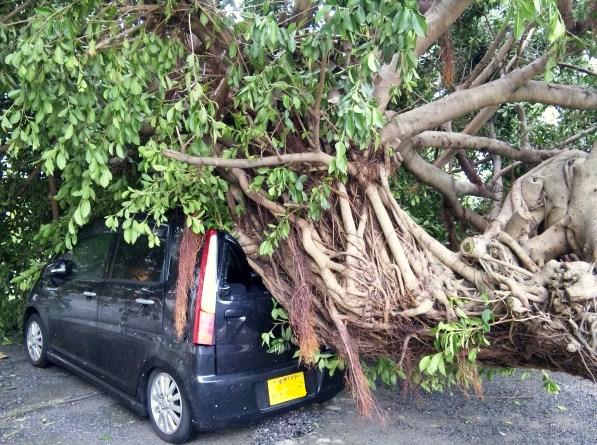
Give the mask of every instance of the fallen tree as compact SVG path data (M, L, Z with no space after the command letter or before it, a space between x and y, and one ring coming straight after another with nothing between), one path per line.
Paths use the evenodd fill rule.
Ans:
M597 375L597 222L597 150L587 151L594 133L582 127L565 144L583 139L585 150L571 150L568 145L538 148L533 145L527 111L539 118L547 105L580 110L597 110L597 92L594 88L537 81L560 60L582 59L585 49L565 39L566 32L582 42L590 15L585 11L570 15L567 2L506 2L504 15L492 21L486 50L468 70L454 66L453 26L479 26L491 5L476 5L466 0L444 0L433 2L304 2L221 7L205 2L146 4L133 2L62 4L31 10L25 2L8 12L3 22L16 21L2 33L7 74L1 79L7 93L3 122L7 151L13 162L27 152L38 153L45 174L61 176L56 199L62 208L53 229L66 231L66 248L76 241L76 230L94 214L107 215L108 226L122 224L129 242L148 234L150 244L156 242L147 223L131 222L135 213L146 212L159 221L170 207L182 207L190 230L199 234L208 224L232 230L272 294L286 309L303 361L313 363L322 344L335 346L348 367L348 376L363 413L375 406L362 367L362 358L388 358L411 382L435 388L444 377L463 385L477 382L477 364L560 370L592 379ZM428 233L407 211L392 183L404 171L439 193L446 230L453 241L461 237L459 250L451 250ZM441 72L443 82L429 81L420 105L416 83L417 58L441 61L441 67L418 67L431 78ZM509 108L506 134L495 127L500 107L510 103L543 104L538 108ZM28 25L18 29L19 17Z

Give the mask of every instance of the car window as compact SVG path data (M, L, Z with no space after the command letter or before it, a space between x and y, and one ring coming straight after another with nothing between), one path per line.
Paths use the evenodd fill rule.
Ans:
M161 275L164 259L165 238L160 237L160 245L152 248L149 247L146 239L139 239L133 244L126 243L121 235L117 246L111 276L112 279L119 279L132 280L142 282L157 282L161 280Z
M251 283L251 277L249 271L249 267L243 254L240 250L228 245L227 248L227 256L225 274L225 281L229 284L243 284L247 286Z
M69 260L73 262L71 277L75 279L92 280L103 279L110 245L112 238L112 234L99 234L83 238L78 240L72 251L65 255L65 259Z

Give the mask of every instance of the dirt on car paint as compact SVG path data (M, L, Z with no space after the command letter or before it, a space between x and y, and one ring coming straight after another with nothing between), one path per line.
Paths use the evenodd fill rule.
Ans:
M193 443L204 445L255 445L344 444L365 445L424 444L558 444L591 445L597 443L597 384L562 374L552 375L562 388L558 395L551 395L542 390L541 373L531 372L522 380L520 372L513 376L497 378L484 384L484 399L465 395L458 391L432 394L421 393L404 395L401 391L382 388L377 393L378 401L385 414L385 421L359 418L348 392L343 392L329 402L319 405L313 405L246 426L199 434ZM35 368L30 365L20 344L1 348L8 357L0 361L0 444L132 444L147 445L164 443L153 433L148 420L134 415L115 400L64 369L54 366L44 369Z

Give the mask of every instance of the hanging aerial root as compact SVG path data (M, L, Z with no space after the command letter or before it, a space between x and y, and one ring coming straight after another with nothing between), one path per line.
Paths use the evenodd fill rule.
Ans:
M287 244L294 263L294 291L291 297L289 312L290 323L299 345L300 351L300 359L308 364L314 363L315 358L320 346L314 327L314 318L313 299L315 298L311 291L311 277L306 265L305 256L303 252L298 246L298 242L292 234L288 239Z
M178 265L178 277L177 281L174 320L175 333L177 338L181 339L185 329L187 320L188 296L189 289L191 289L197 255L200 246L201 238L190 230L185 229L181 238Z
M350 384L350 388L357 403L359 413L364 416L369 417L374 413L381 417L383 417L370 388L362 367L358 350L353 339L347 329L332 301L329 301L328 306L332 320L341 338L343 353L348 362L348 377Z

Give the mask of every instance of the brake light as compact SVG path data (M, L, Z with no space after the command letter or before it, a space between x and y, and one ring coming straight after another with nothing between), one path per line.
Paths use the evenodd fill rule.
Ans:
M193 343L200 345L215 345L215 310L218 285L217 280L217 232L211 228L205 235L205 242L201 258L199 276L195 306L193 333Z

